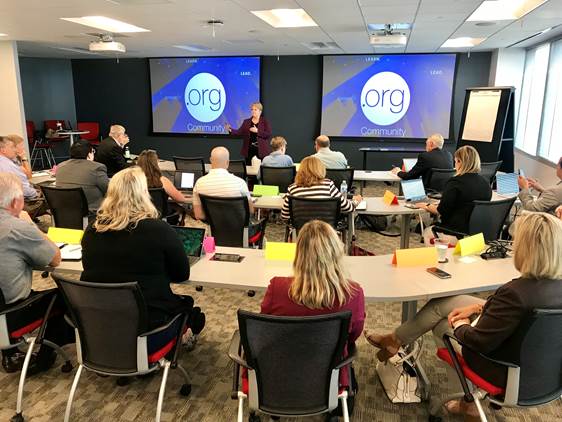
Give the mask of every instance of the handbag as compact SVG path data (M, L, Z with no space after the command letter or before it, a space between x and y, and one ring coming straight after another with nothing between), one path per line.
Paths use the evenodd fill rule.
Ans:
M416 342L411 346L411 350L407 350L400 348L399 352L385 362L377 362L376 370L382 385L389 399L393 403L419 403L422 401L421 396L421 392L418 385L418 378L415 366L421 351L421 340Z

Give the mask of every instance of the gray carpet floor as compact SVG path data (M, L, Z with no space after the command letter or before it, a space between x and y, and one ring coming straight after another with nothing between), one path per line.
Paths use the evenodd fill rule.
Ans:
M239 308L258 311L263 295L260 291L251 299L243 291L205 288L202 292L195 291L194 287L188 284L173 286L178 293L191 294L207 315L207 324L194 351L182 353L181 362L191 375L193 385L192 394L188 398L178 395L182 380L180 375L171 371L168 382L162 416L163 421L185 420L214 422L236 420L237 402L230 399L232 379L232 364L226 355L231 336L237 327L236 312ZM158 390L160 383L160 374L148 379L135 379L129 386L119 387L112 378L102 378L84 371L75 398L71 421L150 421L154 419ZM358 342L359 356L355 366L360 388L352 420L395 422L424 421L428 418L427 403L403 405L395 405L389 402L375 373L375 350L361 337ZM24 414L28 422L62 421L74 373L65 374L60 372L61 358L49 372L27 379L24 398ZM524 410L504 409L497 411L485 406L489 421L562 421L562 401L558 400L550 405ZM436 358L432 335L425 335L421 362L431 382L431 396L437 398L450 394L445 365ZM390 331L400 322L401 310L400 303L372 303L367 305L366 328L384 332ZM7 421L14 413L19 375L0 372L0 421ZM385 237L363 230L358 230L358 245L378 254L391 253L398 245L398 238ZM283 226L272 223L267 230L268 240L282 240ZM75 347L70 345L65 347L75 363ZM411 248L420 245L418 235L412 235ZM368 189L370 195L380 194L382 186ZM45 285L49 280L42 280L36 273L34 283ZM445 416L444 420L459 421L463 418ZM319 416L308 420L323 421Z

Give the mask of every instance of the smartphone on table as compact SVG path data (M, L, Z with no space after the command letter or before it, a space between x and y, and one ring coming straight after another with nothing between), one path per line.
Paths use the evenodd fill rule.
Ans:
M435 276L442 279L446 279L451 278L451 274L448 273L436 267L431 267L426 269L426 271Z

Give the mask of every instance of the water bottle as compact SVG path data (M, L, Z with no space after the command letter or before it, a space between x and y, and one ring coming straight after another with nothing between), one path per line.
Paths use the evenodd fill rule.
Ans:
M348 188L347 184L345 180L343 180L340 187L340 191L342 195L342 196L346 197L347 195Z
M130 151L128 146L125 146L124 149L124 156L126 159L130 159Z

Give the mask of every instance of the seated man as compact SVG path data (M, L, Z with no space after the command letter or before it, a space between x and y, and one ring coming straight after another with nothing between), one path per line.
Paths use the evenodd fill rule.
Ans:
M525 178L519 175L518 183L521 190L519 194L523 209L529 211L555 213L556 208L562 203L562 157L560 157L556 169L556 175L560 180L556 185L549 188L544 188L537 180L530 178ZM530 188L533 188L540 193L536 199L530 194Z
M343 153L336 151L332 151L330 148L330 139L325 135L321 135L316 138L315 142L315 146L316 154L313 155L318 158L325 165L326 169L343 169L347 167L347 160Z
M401 171L399 167L394 167L391 171L402 179L407 180L416 179L421 177L425 186L427 186L429 181L431 170L435 168L440 169L451 169L454 167L452 155L447 151L443 150L444 142L443 136L439 134L434 134L426 139L426 152L419 153L415 166L408 172Z
M14 142L16 149L16 156L15 160L16 164L20 167L30 181L32 177L32 170L29 161L27 157L24 143L24 139L18 135L13 134L11 135L7 135L7 138L12 140Z
M127 143L129 143L129 137L125 132L125 128L120 125L112 125L110 129L109 136L103 140L98 147L94 160L105 165L107 169L108 177L112 177L117 172L129 166L124 155L124 148Z
M32 218L45 214L47 210L46 204L39 191L33 187L26 174L22 169L15 161L18 155L17 149L13 140L5 136L0 138L0 172L4 172L14 174L21 181L25 201L24 206L25 211L30 214Z
M61 263L61 253L58 247L43 233L36 227L27 213L23 210L24 196L20 179L14 174L4 172L0 174L0 260L2 267L0 274L0 290L3 296L0 305L0 309L24 300L34 293L31 289L32 285L32 273L33 267L57 266ZM30 307L18 312L9 319L8 323L17 327L25 326L45 314L47 303L42 300ZM42 345L39 352L29 368L29 375L48 369L54 362L56 358L56 352L50 347ZM58 344L64 344L68 338L67 327L61 314L58 318L50 318L46 334L46 338ZM23 355L16 348L3 351L2 365L7 372L13 372L19 370L23 362Z
M201 194L218 197L235 197L246 196L248 199L250 214L254 212L254 207L250 197L248 186L244 180L228 172L229 160L229 151L224 147L215 147L211 152L210 161L211 165L211 169L208 174L198 179L193 188L193 205L194 215L197 220L205 220L205 215L199 195ZM249 233L250 239L257 232L257 226L250 224Z
M294 165L292 158L288 155L285 154L286 152L287 143L284 137L278 136L273 137L270 143L272 150L270 154L263 159L261 165L271 167L289 167Z
M94 152L93 148L87 140L78 140L72 146L70 150L70 159L59 164L56 175L56 186L66 188L81 187L84 191L88 204L89 210L93 212L98 209L107 191L109 181L105 165L94 161Z

